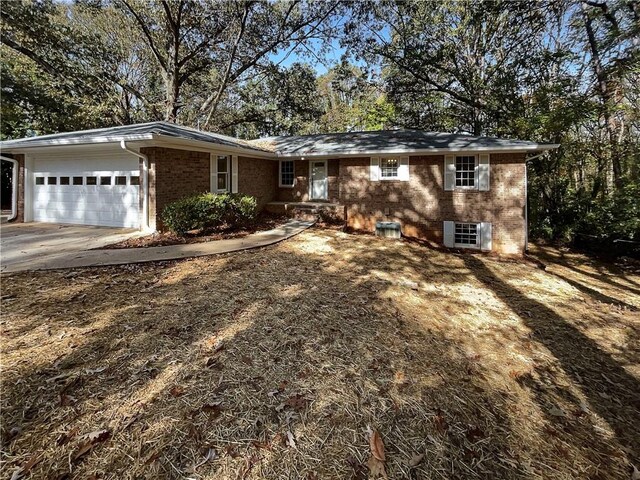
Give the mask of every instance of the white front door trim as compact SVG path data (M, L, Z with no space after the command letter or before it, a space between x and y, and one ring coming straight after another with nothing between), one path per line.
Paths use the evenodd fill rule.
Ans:
M328 200L328 160L324 159L325 160L309 160L309 196L310 200ZM321 162L323 165L322 170L323 174L323 178L316 180L319 184L320 195L316 195L316 190L314 187L314 164L320 164Z

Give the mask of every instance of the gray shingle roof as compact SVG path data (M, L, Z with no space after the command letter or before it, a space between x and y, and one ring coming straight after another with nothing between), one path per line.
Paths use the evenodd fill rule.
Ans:
M123 138L127 140L154 134L169 137L207 142L225 146L262 151L266 150L242 140L219 134L201 131L167 122L158 121L149 123L130 125L54 134L6 141L0 143L1 148L26 148L32 146L47 146L92 143L99 139L113 139L109 141L118 141Z
M550 144L540 144L528 141L503 139L491 137L478 137L469 135L413 130L387 130L383 131L357 132L309 135L301 136L281 136L255 140L253 143L265 147L271 146L279 156L301 156L370 153L398 153L415 151L462 150L521 150L526 151L547 150L558 146Z
M536 151L553 149L559 145L539 144L534 142L486 137L476 137L471 135L421 131L417 130L394 130L271 137L247 141L219 134L201 131L167 122L152 122L148 123L55 134L0 142L0 148L7 150L34 147L69 145L138 140L151 140L153 135L164 137L211 143L217 145L274 154L280 157L301 157L306 156L375 154L456 150L460 151L505 150Z

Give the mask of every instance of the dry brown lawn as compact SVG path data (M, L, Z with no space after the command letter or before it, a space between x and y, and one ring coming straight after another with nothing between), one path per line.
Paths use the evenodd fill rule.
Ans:
M2 276L2 439L1 478L101 478L286 479L368 478L370 453L369 430L378 431L385 445L385 469L390 478L438 479L451 478L631 478L633 463L640 469L640 275L554 248L538 249L536 256L551 263L546 272L530 263L438 251L416 244L314 229L273 247L224 256L163 264Z

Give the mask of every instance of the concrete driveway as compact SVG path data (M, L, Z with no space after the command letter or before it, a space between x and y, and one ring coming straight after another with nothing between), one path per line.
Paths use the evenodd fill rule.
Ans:
M29 269L29 265L42 262L46 260L64 257L69 258L84 251L105 246L125 239L144 235L141 231L132 229L39 223L4 223L0 228L0 271Z

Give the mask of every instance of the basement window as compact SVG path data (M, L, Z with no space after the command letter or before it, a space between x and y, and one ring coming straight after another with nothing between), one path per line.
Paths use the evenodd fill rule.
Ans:
M279 164L280 166L280 176L279 174L280 181L279 186L282 187L289 187L289 188L294 186L294 160L281 160Z
M473 248L479 248L480 246L479 224L475 223L455 223L454 243L456 247Z

